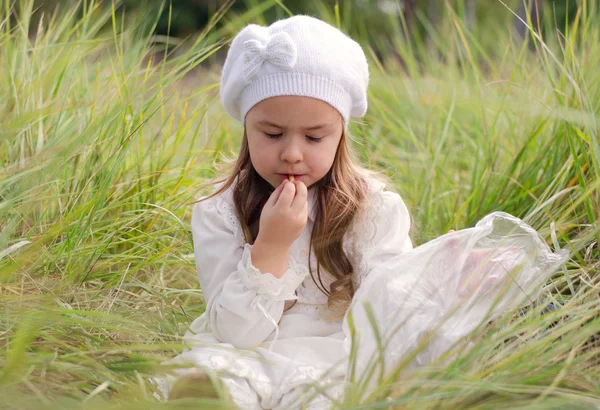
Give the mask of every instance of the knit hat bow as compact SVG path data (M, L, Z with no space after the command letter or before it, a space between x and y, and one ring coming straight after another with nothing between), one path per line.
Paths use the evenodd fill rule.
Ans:
M248 82L260 69L265 61L282 67L291 68L295 66L297 59L297 49L291 37L286 32L280 32L270 38L266 44L261 43L259 40L251 39L244 42L244 79Z

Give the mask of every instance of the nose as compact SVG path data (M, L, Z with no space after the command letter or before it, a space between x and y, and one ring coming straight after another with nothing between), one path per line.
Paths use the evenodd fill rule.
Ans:
M283 162L294 163L298 163L302 161L303 157L301 146L295 138L291 136L287 138L282 147L281 155L281 159Z

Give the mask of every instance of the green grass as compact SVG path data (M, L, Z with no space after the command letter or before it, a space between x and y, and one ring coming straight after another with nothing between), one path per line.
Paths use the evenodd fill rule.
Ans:
M4 1L0 13L0 338L0 408L165 408L153 399L147 379L162 361L181 351L180 334L205 308L195 273L189 222L192 201L200 195L199 186L215 175L213 161L236 150L242 129L224 116L217 103L219 72L201 65L224 45L230 33L277 3L265 3L244 15L232 17L223 9L224 30L208 30L198 38L181 43L149 36L156 13L123 16L119 6L106 9L93 2L60 14L44 15L39 32L28 26L39 19L30 2L22 2L20 18L7 18L10 6ZM598 225L600 158L598 138L600 119L600 35L596 2L582 0L578 14L564 35L551 32L544 39L531 37L534 51L508 34L510 10L501 5L493 18L468 29L463 19L446 7L444 23L429 31L429 40L403 41L401 23L391 37L404 62L371 63L370 109L366 118L351 125L358 151L367 166L386 171L408 204L415 223L413 237L418 245L449 230L469 227L490 211L501 210L519 216L536 228L552 247L572 249L571 259L548 286L541 304L552 302L560 309L542 316L537 309L513 321L514 311L474 335L474 347L446 366L435 366L407 377L400 371L371 398L372 407L360 407L356 395L348 395L344 408L384 408L391 405L408 408L589 408L600 405L600 348L597 336L600 332ZM323 17L335 23L336 10L323 7Z

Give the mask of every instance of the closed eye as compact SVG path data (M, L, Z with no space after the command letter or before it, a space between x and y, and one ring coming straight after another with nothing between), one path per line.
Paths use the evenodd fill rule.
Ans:
M265 131L265 135L269 138L275 139L281 136L282 135L281 133L277 134L266 133Z
M322 137L315 137L309 136L307 135L306 137L309 141L314 142L320 142L322 139Z

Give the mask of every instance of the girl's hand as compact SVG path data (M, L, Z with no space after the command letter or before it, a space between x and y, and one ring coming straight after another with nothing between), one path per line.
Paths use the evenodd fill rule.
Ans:
M264 206L261 215L259 225L259 233L256 241L262 245L272 248L289 249L294 241L300 236L306 225L308 216L307 189L306 185L300 181L291 182L285 179L280 186L273 192Z

